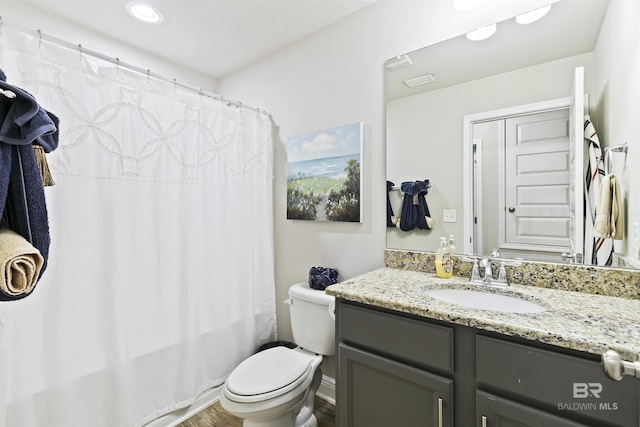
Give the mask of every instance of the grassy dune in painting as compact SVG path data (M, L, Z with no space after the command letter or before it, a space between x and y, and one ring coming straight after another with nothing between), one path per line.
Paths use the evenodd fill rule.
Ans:
M360 218L360 164L355 160L350 160L344 170L347 174L339 177L307 177L300 174L290 178L287 184L287 219L297 219L327 221L339 221L358 222Z

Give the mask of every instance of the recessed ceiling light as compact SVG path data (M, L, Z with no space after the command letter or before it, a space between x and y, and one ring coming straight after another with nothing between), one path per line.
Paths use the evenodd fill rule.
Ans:
M146 23L159 24L163 21L163 15L154 7L146 3L135 1L131 2L128 2L125 6L128 13L135 18Z
M486 39L490 37L495 33L497 26L496 24L491 24L493 25L486 26L470 32L466 34L468 39L474 41L478 41Z
M454 0L454 8L458 10L464 11L472 9L481 6L484 2L484 0Z
M520 24L528 24L536 21L540 19L547 14L551 7L550 3L549 5L536 9L521 15L516 16L516 22Z

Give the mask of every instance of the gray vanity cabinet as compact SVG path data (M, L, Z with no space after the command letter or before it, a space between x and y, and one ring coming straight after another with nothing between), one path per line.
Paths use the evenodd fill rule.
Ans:
M453 329L339 302L336 311L337 331L338 383L336 412L337 425L343 427L372 427L376 426L409 427L419 426L430 427L453 427L453 380L445 375L453 370ZM442 343L437 347L431 343Z
M336 418L338 427L440 427L640 427L640 381L628 377L618 382L606 378L597 356L471 328L337 299L336 309L337 393Z

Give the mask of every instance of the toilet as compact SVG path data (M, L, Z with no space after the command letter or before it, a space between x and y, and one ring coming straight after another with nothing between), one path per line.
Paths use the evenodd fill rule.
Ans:
M335 351L334 297L326 294L322 291L311 289L307 283L299 283L290 287L288 293L289 299L284 302L289 305L293 337L297 347L292 349L284 346L278 346L256 353L238 365L228 377L223 387L220 402L223 408L233 415L244 420L243 427L317 427L317 421L313 413L315 395L322 380L321 364L324 356L334 355Z

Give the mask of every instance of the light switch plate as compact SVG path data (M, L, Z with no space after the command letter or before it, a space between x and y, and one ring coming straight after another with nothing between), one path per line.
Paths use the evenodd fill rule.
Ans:
M456 210L443 210L443 222L450 223L455 223L456 221Z

